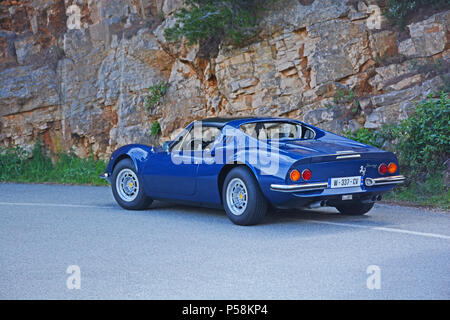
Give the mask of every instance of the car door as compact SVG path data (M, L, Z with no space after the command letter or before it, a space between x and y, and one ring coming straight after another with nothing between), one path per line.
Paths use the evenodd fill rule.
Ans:
M196 190L196 176L198 164L193 161L193 150L189 147L192 140L192 126L185 134L181 136L177 143L171 146L170 151L165 151L159 147L151 156L144 169L144 178L146 186L146 191L149 196L158 196L171 198L177 195L189 196L194 194Z
M220 154L216 159L215 155L216 147L219 146L222 138L221 129L213 126L203 126L202 131L202 154L201 158L198 157L199 153L194 152L194 161L199 163L197 171L197 181L196 190L197 201L204 203L220 203L220 197L218 185L218 175L223 165L222 157Z

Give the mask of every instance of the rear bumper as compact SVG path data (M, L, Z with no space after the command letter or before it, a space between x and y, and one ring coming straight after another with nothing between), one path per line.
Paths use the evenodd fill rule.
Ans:
M406 177L402 175L398 175L396 176L385 177L375 178L366 178L365 181L365 185L369 187L372 186L384 185L393 184L399 184L404 182L406 178Z
M299 192L314 191L318 191L322 190L329 189L328 182L321 182L317 183L310 183L290 185L282 184L270 184L270 190L280 192L293 192L297 193ZM376 186L403 183L406 178L402 175L395 176L375 178L371 178L367 177L364 181L365 186L369 187Z
M324 182L320 183L308 183L300 185L298 184L294 185L276 184L271 184L269 188L273 191L284 192L297 192L310 191L327 189L328 187L328 182Z

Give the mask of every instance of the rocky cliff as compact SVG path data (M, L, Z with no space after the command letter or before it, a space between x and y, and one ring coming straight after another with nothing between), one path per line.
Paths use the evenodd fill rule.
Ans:
M169 137L192 120L213 116L248 115L281 116L299 119L337 133L347 129L378 128L384 123L397 122L413 112L415 102L448 84L450 55L450 9L433 12L414 20L404 32L394 31L371 1L319 0L314 1L279 0L275 8L265 14L258 37L244 47L222 46L217 57L206 60L198 55L198 47L180 43L168 43L164 37L164 29L175 22L174 12L184 4L181 0L7 0L0 2L0 146L19 145L29 149L39 137L51 151L73 150L81 157L91 152L100 157L106 157L118 146L137 142L150 144ZM149 88L167 81L167 91L160 103L149 107L147 103ZM161 136L151 136L151 126L156 120L161 124Z

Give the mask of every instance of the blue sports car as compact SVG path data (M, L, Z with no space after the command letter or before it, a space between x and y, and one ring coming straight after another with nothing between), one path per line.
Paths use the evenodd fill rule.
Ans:
M105 173L101 176L111 183L114 197L120 206L126 209L135 210L145 209L155 200L179 201L204 206L223 207L232 222L241 225L252 225L261 222L269 207L282 208L312 208L331 206L343 214L360 215L367 213L385 192L390 191L396 184L404 182L405 177L398 173L398 160L394 154L334 134L297 120L278 118L213 118L195 121L186 127L175 139L157 147L135 144L123 146L112 154Z

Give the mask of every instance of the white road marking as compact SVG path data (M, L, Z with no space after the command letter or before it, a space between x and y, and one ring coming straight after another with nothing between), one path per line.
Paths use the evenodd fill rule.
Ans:
M116 207L110 206L104 206L88 205L68 204L47 203L22 203L4 202L0 202L0 205L24 206L39 206L46 207L44 206L57 207L61 207L82 208L94 208L109 209L113 209Z
M371 230L382 231L394 233L401 233L419 236L444 239L450 240L450 236L440 234L430 233L421 232L408 230L395 228L381 227L375 227L364 225L345 223L341 223L325 221L314 220L308 219L310 220L302 220L311 223L319 224L323 224L339 226L355 228L359 228Z
M377 227L372 228L375 230L387 231L390 232L403 233L407 234L416 235L427 237L439 238L444 239L450 240L450 236L442 235L441 234L427 233L415 231L406 230L402 229L393 228Z
M313 220L310 219L306 220L301 220L310 223L332 225L344 227L357 228L380 231L395 233L400 233L413 235L434 238L438 238L448 240L450 240L450 236L446 235L431 233L407 230L403 229L383 227L374 227L365 225L346 223L325 221L319 220ZM21 206L39 206L46 207L44 206L55 207L85 208L113 209L116 207L108 206L82 205L74 204L68 204L46 203L24 203L4 202L0 202L0 205Z

